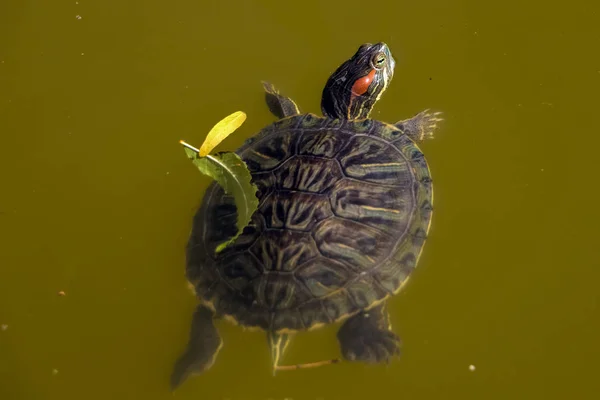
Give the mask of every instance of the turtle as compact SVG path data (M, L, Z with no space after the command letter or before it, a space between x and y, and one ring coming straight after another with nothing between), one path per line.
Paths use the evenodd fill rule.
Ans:
M186 276L200 302L194 313L187 348L176 362L171 377L171 387L175 390L189 375L201 373L211 368L223 343L214 321L223 318L245 328L266 331L273 371L277 371L282 356L293 334L340 322L337 337L344 360L384 364L400 353L400 339L392 330L386 306L387 299L399 292L416 266L428 234L432 214L433 194L432 181L428 164L417 143L433 136L442 113L426 110L410 118L391 124L368 118L371 111L392 80L396 63L387 45L365 43L329 77L322 93L321 104L322 116L302 112L292 99L283 95L271 83L263 82L267 106L278 119L245 142L236 152L246 164L257 188L258 208L238 238L221 252L217 246L235 236L237 211L232 197L214 182L209 187L193 220L186 252Z

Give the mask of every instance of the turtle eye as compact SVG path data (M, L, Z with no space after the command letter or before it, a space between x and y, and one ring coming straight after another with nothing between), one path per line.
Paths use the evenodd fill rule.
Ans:
M385 54L383 52L379 52L381 53L377 53L372 59L371 62L374 68L378 69L382 69L384 66L387 59Z

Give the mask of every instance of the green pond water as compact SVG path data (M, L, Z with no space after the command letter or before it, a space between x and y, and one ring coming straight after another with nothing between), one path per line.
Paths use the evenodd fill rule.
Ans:
M4 0L0 6L0 400L159 399L321 399L600 399L600 201L599 176L600 4L587 1L360 1L78 1ZM422 144L434 177L435 209L429 238L418 267L404 291L389 302L393 326L403 340L403 355L389 365L373 366L349 363L272 375L265 337L221 321L219 325L225 345L212 369L171 393L168 380L173 363L185 346L195 299L186 286L184 249L194 213L209 183L184 155L179 139L198 145L215 122L238 109L248 113L247 122L217 149L231 151L273 119L264 103L261 80L269 81L296 100L303 111L319 113L321 90L330 73L364 42L386 41L397 61L394 80L371 115L391 123L427 108L444 112L445 119L435 139ZM296 337L283 361L288 364L340 356L333 326Z

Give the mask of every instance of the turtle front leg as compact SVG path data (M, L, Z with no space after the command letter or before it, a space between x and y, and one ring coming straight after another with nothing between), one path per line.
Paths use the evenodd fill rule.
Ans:
M391 329L388 312L384 303L367 311L364 311L348 319L341 327L338 332L337 337L341 347L341 351L344 358L350 361L360 361L370 363L376 363L389 362L392 357L400 354L400 339Z
M211 368L215 360L218 353L222 347L222 340L214 324L214 312L203 305L199 305L194 313L192 321L190 336L186 350L176 362L171 377L171 389L173 390L183 383L190 375L199 374Z
M401 130L413 140L419 142L427 138L433 138L433 134L437 127L437 123L443 120L441 117L442 112L429 112L429 110L425 110L409 119L403 120L395 123L394 126Z
M265 99L270 111L279 119L294 115L298 115L301 113L298 106L296 104L292 99L279 93L279 92L271 83L262 81L265 92Z

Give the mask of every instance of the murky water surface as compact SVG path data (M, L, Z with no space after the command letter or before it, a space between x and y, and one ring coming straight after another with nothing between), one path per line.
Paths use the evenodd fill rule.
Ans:
M304 111L319 112L320 92L329 74L363 42L386 41L397 59L395 79L371 116L393 122L427 108L444 111L446 119L436 138L423 145L434 176L436 203L431 234L417 271L404 291L390 302L392 321L404 344L402 358L385 367L348 364L271 375L265 337L221 322L225 346L213 368L174 392L179 399L566 399L597 399L600 392L599 269L598 96L600 85L600 5L579 0L555 5L545 1L491 3L471 0L451 2L278 1L160 2L7 0L0 5L0 179L0 399L168 399L168 379L173 362L184 347L195 300L185 286L184 249L193 214L208 183L185 157L178 139L200 144L209 127L236 109L248 113L247 123L219 147L231 151L273 119L264 104L260 80L269 80L297 101ZM334 327L297 337L285 358L288 363L339 356Z

